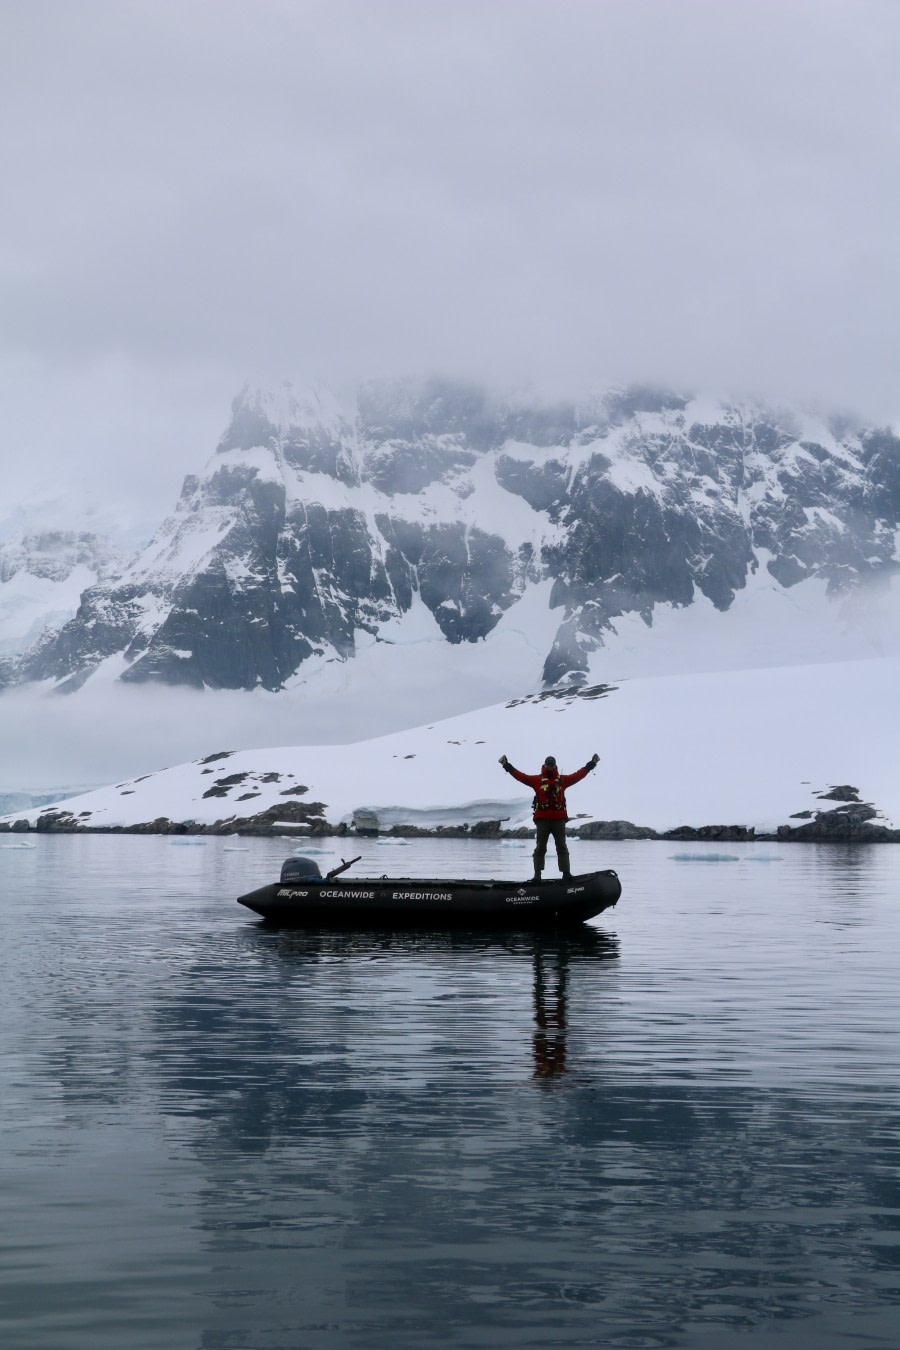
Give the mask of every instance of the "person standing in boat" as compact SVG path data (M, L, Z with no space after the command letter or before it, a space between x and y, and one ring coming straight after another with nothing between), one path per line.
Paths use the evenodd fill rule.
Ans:
M528 775L515 768L504 754L498 759L505 771L517 780L534 789L533 816L536 829L536 844L533 856L534 862L533 882L539 882L543 871L548 840L552 834L563 881L572 879L565 829L568 818L565 797L565 789L580 781L597 766L600 756L595 753L585 766L570 774L560 774L554 755L547 756L538 775Z

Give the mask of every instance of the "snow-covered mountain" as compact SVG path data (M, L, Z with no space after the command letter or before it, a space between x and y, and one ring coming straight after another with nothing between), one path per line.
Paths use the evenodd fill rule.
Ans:
M16 658L27 652L34 658L77 613L84 590L120 575L137 544L132 533L119 520L111 503L100 504L78 493L53 491L16 504L0 522L0 658L11 675Z
M493 396L480 388L436 381L367 383L344 403L327 394L246 392L235 400L230 425L202 474L188 477L176 508L130 565L84 589L76 616L21 658L9 677L73 689L97 677L228 690L284 690L377 644L417 644L471 653L472 661L509 660L510 628L525 636L530 653L517 673L521 690L664 671L734 668L896 653L900 639L896 586L900 532L900 440L886 431L745 404L723 403L643 389L607 392L579 403Z

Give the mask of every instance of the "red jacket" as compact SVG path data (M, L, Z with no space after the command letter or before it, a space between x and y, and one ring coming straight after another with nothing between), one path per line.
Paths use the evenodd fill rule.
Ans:
M503 768L517 780L535 789L535 797L533 805L534 819L568 820L565 798L565 789L583 779L595 767L591 762L572 774L560 775L557 767L542 766L542 773L535 775L526 775L508 763Z

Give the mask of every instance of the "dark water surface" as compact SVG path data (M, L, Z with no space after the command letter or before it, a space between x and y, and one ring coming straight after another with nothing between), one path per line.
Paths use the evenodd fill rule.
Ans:
M900 848L729 844L730 863L672 859L687 847L658 843L578 846L577 867L614 866L624 881L621 905L575 936L271 932L233 902L236 895L272 878L290 844L275 840L180 845L158 838L42 837L27 848L0 848L0 1344L8 1350L288 1350L514 1346L891 1348L900 1346ZM426 841L407 846L371 841L356 874L525 876L529 845Z

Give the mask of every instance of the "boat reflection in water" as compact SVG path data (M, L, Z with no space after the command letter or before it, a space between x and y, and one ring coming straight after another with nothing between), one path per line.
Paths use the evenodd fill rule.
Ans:
M415 1044L405 1036L402 1057L407 1064L431 1050L446 1055L445 1036L478 1043L483 1053L495 1032L501 1031L507 1045L511 1022L509 1006L498 1006L493 984L502 968L506 986L522 989L525 973L530 965L532 1014L529 1061L533 1080L556 1080L570 1071L568 1041L570 977L574 966L583 965L594 996L602 965L618 962L618 939L588 925L574 929L532 932L441 930L380 931L255 929L250 943L269 966L274 986L295 987L299 977L310 995L315 988L326 1001L319 1006L316 1022L327 1022L333 1045L337 1027L328 1011L328 998L356 1000L360 981L371 987L366 999L377 1021L377 985L392 992L390 1019L377 1033L374 1023L357 1028L356 1046L346 1040L350 1027L340 1026L346 1053L351 1054L377 1037L383 1045L383 1071L399 1070L397 1032L417 1028ZM491 988L489 995L477 986L481 972Z

